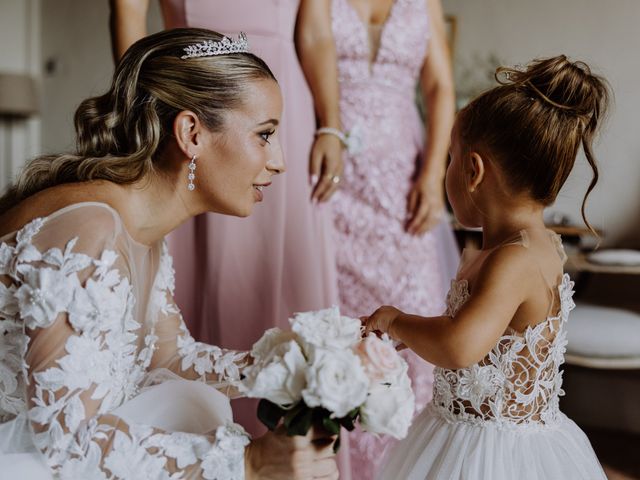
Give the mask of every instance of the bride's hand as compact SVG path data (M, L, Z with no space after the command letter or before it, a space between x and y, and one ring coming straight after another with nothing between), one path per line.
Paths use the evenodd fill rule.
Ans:
M332 445L335 438L328 437L326 433L313 429L305 436L288 436L283 427L278 427L275 432L268 432L263 436L253 440L245 452L245 471L247 480L291 480L316 479L331 480L338 479L338 472Z

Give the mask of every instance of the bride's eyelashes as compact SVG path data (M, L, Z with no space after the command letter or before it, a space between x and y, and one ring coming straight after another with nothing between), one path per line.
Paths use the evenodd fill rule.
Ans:
M275 129L271 129L271 130L260 132L259 135L265 142L270 144L269 139L275 132Z

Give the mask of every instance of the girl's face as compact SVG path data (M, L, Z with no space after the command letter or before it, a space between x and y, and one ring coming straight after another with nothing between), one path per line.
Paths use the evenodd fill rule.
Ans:
M277 83L270 79L252 81L248 87L243 105L226 113L224 132L207 134L203 136L205 154L196 159L196 192L203 196L203 200L209 211L230 215L243 217L251 214L255 203L262 201L273 176L282 173L285 169L278 131L282 109L282 97Z
M469 154L465 152L461 143L459 133L458 122L456 121L452 130L451 137L450 162L446 172L446 177L445 181L447 196L453 210L455 216L462 225L469 228L475 228L481 226L477 208L474 203L469 188L471 177L471 170Z

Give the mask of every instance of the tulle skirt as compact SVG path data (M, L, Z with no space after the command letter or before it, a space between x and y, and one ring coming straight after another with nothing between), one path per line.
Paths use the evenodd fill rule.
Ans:
M232 413L229 399L213 387L201 382L173 378L169 375L163 375L167 379L161 383L144 388L140 394L126 402L111 413L130 423L141 424L156 427L169 432L184 432L204 435L215 431L218 426L232 422ZM53 480L53 476L44 458L33 443L29 421L24 413L14 419L0 425L0 480Z
M480 426L462 422L452 423L441 416L430 404L415 420L407 437L391 451L378 478L386 480L590 480L607 480L605 475L585 434L574 422L562 414L559 423L552 426L515 426L507 428L498 424L486 423Z

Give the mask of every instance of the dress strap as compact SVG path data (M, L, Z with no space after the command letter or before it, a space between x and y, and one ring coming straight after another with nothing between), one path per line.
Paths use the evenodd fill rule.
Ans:
M560 307L560 300L558 291L558 287L563 279L554 278L553 280L549 278L548 274L543 267L543 263L539 262L537 266L539 275L548 289L549 301L549 306L547 316L554 316ZM494 250L510 245L518 245L528 249L530 248L532 243L531 234L528 230L524 229L495 247ZM561 261L563 266L567 259L567 256L563 247L560 235L548 229L543 233L546 233L554 249Z
M552 230L548 230L549 235L563 264L564 265L568 259L568 257L564 249L561 236Z

